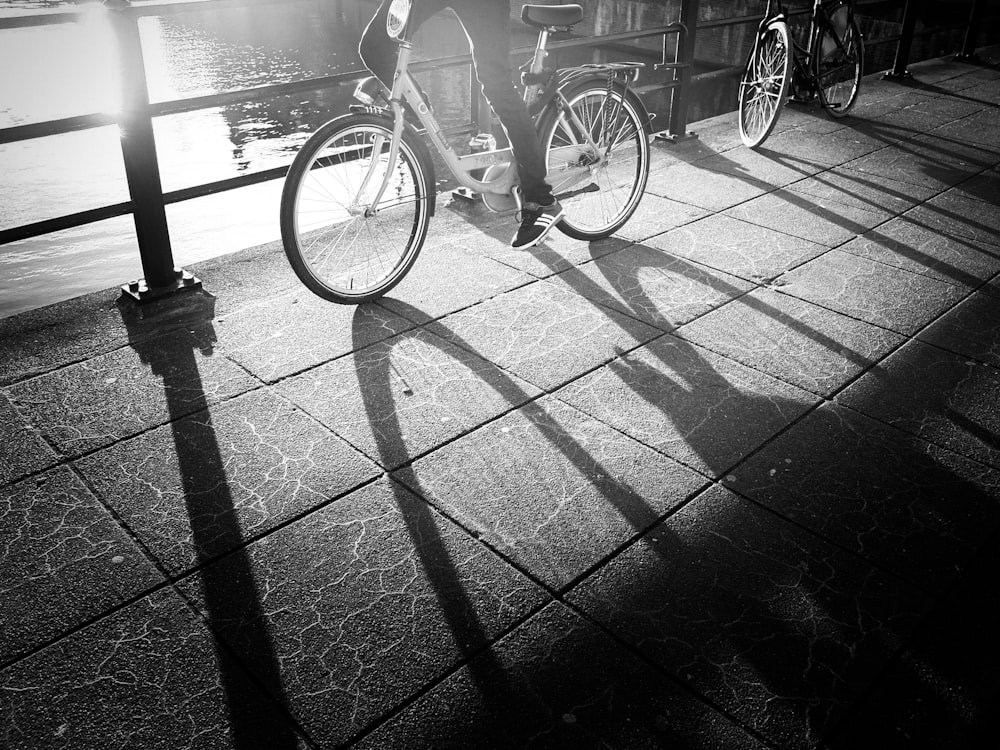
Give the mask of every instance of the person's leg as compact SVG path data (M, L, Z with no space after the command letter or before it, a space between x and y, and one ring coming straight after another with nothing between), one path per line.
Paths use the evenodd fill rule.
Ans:
M483 86L485 96L504 127L513 150L525 202L547 205L553 202L551 190L545 179L547 171L543 152L527 109L514 84L510 62L510 2L502 0L452 0L446 4L451 6L462 22L470 39L477 76Z

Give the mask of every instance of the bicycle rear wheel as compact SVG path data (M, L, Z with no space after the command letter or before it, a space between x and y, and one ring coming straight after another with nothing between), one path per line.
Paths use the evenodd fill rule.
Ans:
M777 122L790 85L793 61L788 26L783 20L770 22L756 39L747 61L739 86L739 130L742 142L750 148L758 147L772 132Z
M814 73L817 84L817 91L821 104L830 115L837 118L845 116L856 102L863 73L864 48L860 31L848 6L840 5L829 16L833 29L826 27L820 29L817 40ZM840 37L841 46L837 44L834 34Z
M560 107L548 107L539 125L540 139L547 159L548 179L565 212L558 229L574 239L592 241L608 237L624 225L636 210L644 192L650 167L648 119L645 108L637 96L620 85L613 85L609 93L606 79L581 81L561 93L597 146L598 153L589 152L585 135ZM561 174L579 176L562 181Z
M393 121L376 115L350 114L325 124L301 147L286 176L281 201L280 221L284 250L297 276L311 291L328 300L342 304L357 304L380 297L401 281L412 266L424 242L433 208L433 172L428 159L409 132L404 132L388 185L374 212L368 209L387 172Z

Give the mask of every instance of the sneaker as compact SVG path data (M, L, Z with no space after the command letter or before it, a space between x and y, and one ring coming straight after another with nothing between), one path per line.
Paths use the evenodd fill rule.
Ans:
M544 206L536 203L528 202L523 204L520 213L520 227L511 242L511 247L517 249L524 249L536 246L544 239L552 228L560 221L564 214L564 209L558 201L553 200L551 204Z

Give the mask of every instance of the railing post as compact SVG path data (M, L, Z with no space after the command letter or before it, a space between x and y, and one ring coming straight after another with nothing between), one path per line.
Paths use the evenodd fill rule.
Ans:
M976 62L978 58L975 53L975 43L979 33L979 24L981 19L984 3L980 0L973 0L968 23L961 51L954 58L959 61Z
M897 45L896 55L892 69L883 74L882 79L905 79L913 77L906 68L909 59L918 11L921 4L920 0L906 0L903 15L901 37Z
M123 295L139 302L151 301L175 292L200 287L200 282L188 273L174 266L160 178L141 42L135 17L127 12L131 5L130 0L103 0L109 11L116 37L121 90L119 126L123 159L132 205L133 217L144 277L122 287Z
M690 102L692 73L694 61L699 4L699 0L682 0L679 21L674 26L678 27L675 51L675 59L673 63L662 62L653 69L671 69L673 76L673 81L679 84L671 90L670 120L667 133L656 136L670 142L675 142L697 136L687 131L688 109Z

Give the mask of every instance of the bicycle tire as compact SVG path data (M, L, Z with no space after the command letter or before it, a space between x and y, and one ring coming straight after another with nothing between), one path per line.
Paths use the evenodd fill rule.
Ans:
M864 48L862 36L854 17L847 5L841 3L830 15L831 21L837 13L843 12L847 16L843 44L845 50L841 51L834 40L830 36L830 28L823 27L819 31L815 48L817 52L814 58L814 73L818 97L823 108L831 117L838 118L846 116L853 107L858 97L864 64ZM829 55L822 54L825 47L836 50Z
M380 114L347 114L325 124L303 144L289 169L284 182L280 210L280 226L285 253L298 278L316 295L339 304L360 304L382 296L402 280L413 265L423 245L434 208L434 178L432 161L419 137L404 128L393 175L376 212L367 216L361 207L370 202L383 180L385 169L375 168L362 196L360 189L380 138L379 160L387 163L393 120Z
M549 105L540 119L538 129L547 164L550 182L566 213L557 226L564 234L579 240L592 241L606 238L622 227L635 212L644 193L650 168L649 117L643 104L636 94L619 83L613 84L611 90L611 109L605 113L602 108L609 92L606 78L576 81L561 92L604 154L611 157L583 178L563 191L556 176L562 168L578 166L581 162L594 159L573 146L585 142L582 134L576 132L571 120L564 115L556 99Z
M772 132L778 120L789 90L792 73L792 45L787 24L782 20L774 20L767 24L755 39L739 84L739 111L738 122L741 139L746 147L755 148L764 142Z

